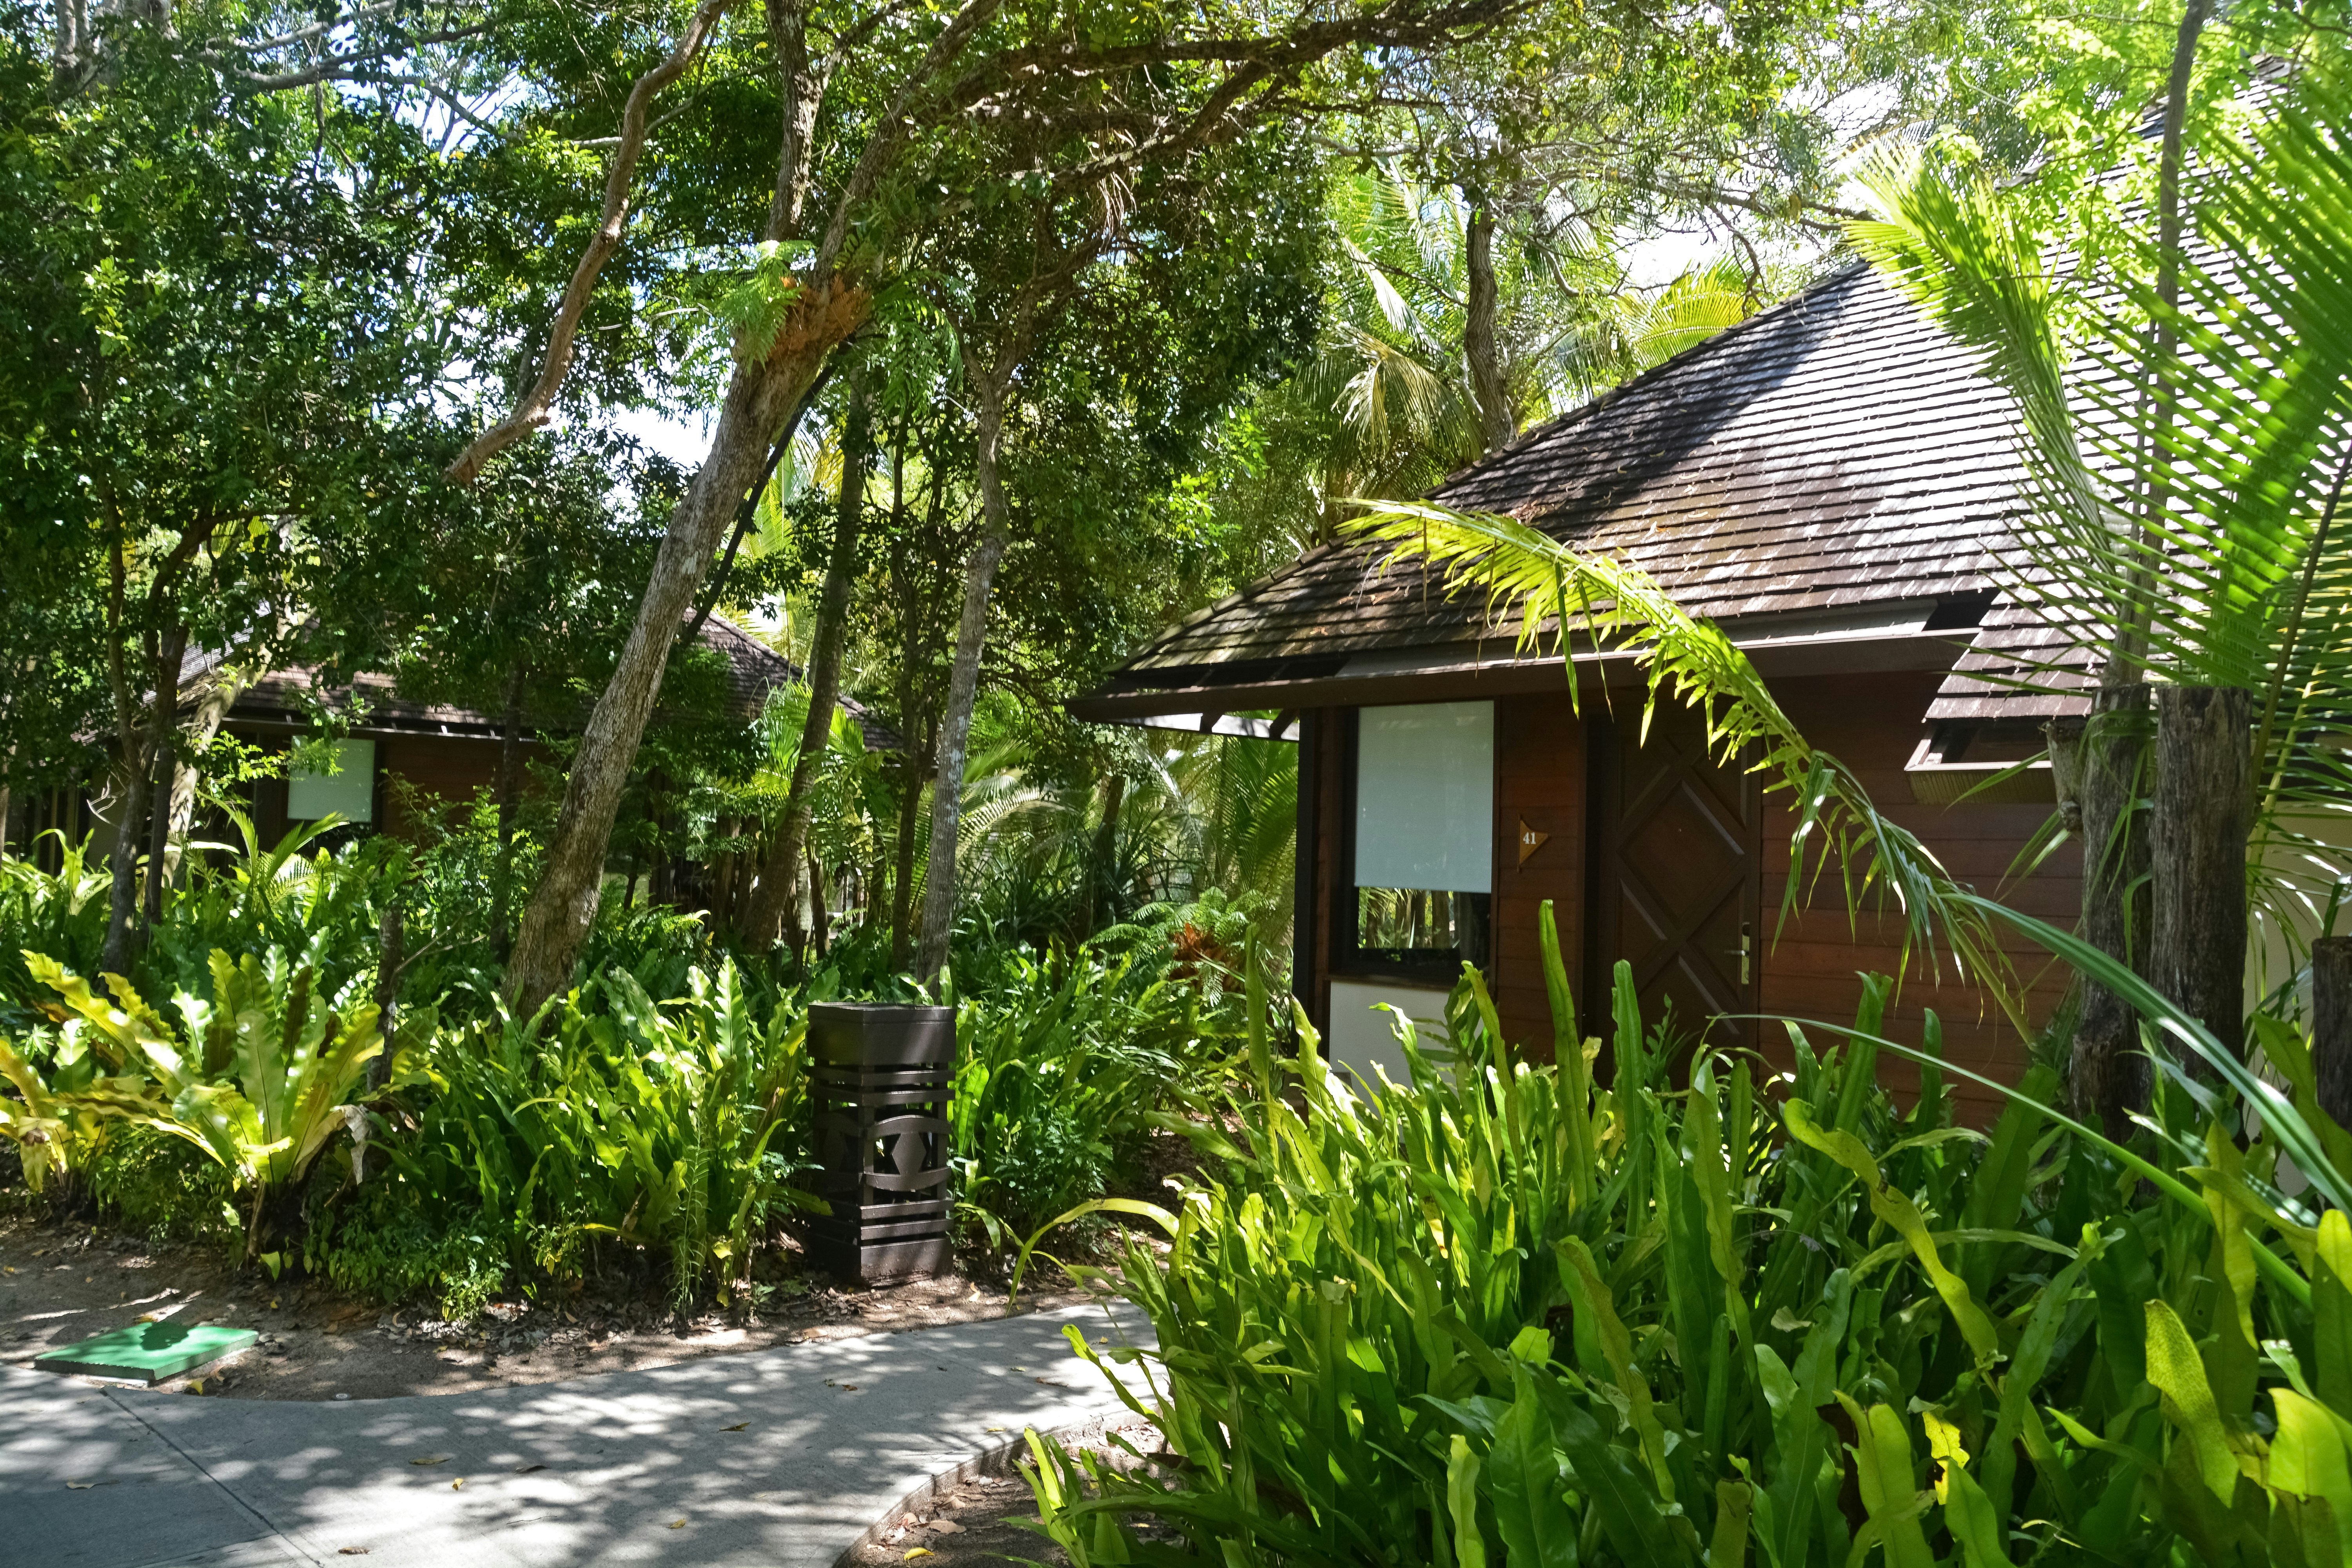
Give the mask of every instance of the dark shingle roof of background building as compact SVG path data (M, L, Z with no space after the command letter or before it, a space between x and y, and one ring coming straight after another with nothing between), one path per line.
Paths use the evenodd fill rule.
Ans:
M322 694L331 707L360 697L368 706L363 729L402 732L478 737L497 734L500 725L499 716L450 704L425 702L401 697L391 675L362 671L347 686ZM771 692L803 680L800 668L722 616L708 617L698 640L728 660L725 717L746 724L759 717ZM317 686L314 670L291 668L274 671L240 693L230 712L231 720L308 725ZM857 701L845 695L838 699L839 707L857 721L869 750L904 750L904 742L894 729ZM584 711L565 720L532 713L528 725L535 730L572 728L584 720Z

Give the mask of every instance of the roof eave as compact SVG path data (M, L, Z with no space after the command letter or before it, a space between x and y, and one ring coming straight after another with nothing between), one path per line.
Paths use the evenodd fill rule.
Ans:
M1646 679L1642 663L1627 651L1580 652L1565 662L1560 657L1482 656L1472 644L1427 648L1425 659L1346 669L1322 677L1236 684L1192 684L1145 690L1103 688L1068 702L1072 716L1096 722L1128 722L1176 714L1216 714L1264 709L1292 710L1482 699L1562 689L1568 663L1573 663L1580 688L1633 685ZM1886 631L1827 631L1789 636L1763 627L1733 638L1767 679L1907 671L1948 671L1969 647L1972 634L1911 628Z

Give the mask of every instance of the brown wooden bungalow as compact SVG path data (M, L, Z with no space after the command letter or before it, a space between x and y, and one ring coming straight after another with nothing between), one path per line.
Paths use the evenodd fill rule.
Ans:
M269 752L282 751L313 730L313 711L320 708L353 714L332 773L260 779L251 785L247 802L261 842L275 843L293 823L332 814L398 836L414 836L421 827L416 816L496 788L503 738L503 716L402 697L391 675L363 671L343 687L322 689L314 669L278 669L240 691L220 724L224 731ZM803 679L798 667L723 616L713 615L704 622L698 641L728 659L723 715L747 725L757 719L772 693ZM24 843L55 826L75 840L94 832L102 850L111 839L104 801L92 790L59 790L31 803L26 820L11 825L10 843ZM853 699L843 696L839 707L858 721L869 748L898 751L903 744L895 731ZM569 731L585 717L526 714L520 742L527 757L545 734ZM194 691L207 662L194 655L185 687Z
M1300 743L1297 989L1340 1060L1398 1062L1377 1003L1431 1017L1465 956L1481 963L1512 1038L1546 1056L1552 1036L1538 955L1538 905L1552 902L1587 1033L1603 1034L1611 966L1630 962L1652 1020L1668 1005L1685 1028L1787 1056L1786 1031L1738 1015L1851 1019L1864 971L1896 969L1900 922L1867 910L1851 921L1833 869L1799 917L1779 921L1793 821L1786 798L1705 752L1695 715L1663 711L1641 740L1638 675L1623 658L1577 658L1582 716L1572 710L1561 659L1518 657L1479 598L1449 595L1417 566L1355 543L1328 544L1163 634L1072 709L1085 719L1271 731ZM2079 865L2071 848L2014 880L2011 861L2053 808L2048 773L2040 768L1962 801L1960 795L2041 745L2041 724L2080 701L2024 694L1996 680L2046 636L1997 592L1995 553L2020 503L2008 403L1963 352L1865 267L1846 268L1453 476L1433 498L1454 508L1504 512L1591 551L1622 553L1743 647L1806 737L1853 768L1885 815L1916 831L1958 878L2048 921L2074 920ZM2027 1044L1973 989L1912 966L1893 1027L1915 1041L1932 1006L1955 1062L2005 1079L2021 1071ZM2063 981L2019 944L2038 1011L2053 1006ZM1960 1087L1969 1111L1989 1116L1992 1096ZM1234 715L1272 710L1273 725L1242 725Z

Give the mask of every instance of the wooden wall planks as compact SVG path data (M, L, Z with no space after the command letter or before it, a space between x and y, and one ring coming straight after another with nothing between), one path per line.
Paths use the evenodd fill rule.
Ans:
M1540 959L1538 911L1543 900L1552 900L1563 956L1572 985L1582 985L1585 887L1589 858L1585 728L1564 693L1498 699L1496 716L1496 956L1489 973L1507 1037L1524 1045L1533 1059L1550 1060L1554 1034ZM1549 836L1523 863L1518 855L1521 823L1530 831Z

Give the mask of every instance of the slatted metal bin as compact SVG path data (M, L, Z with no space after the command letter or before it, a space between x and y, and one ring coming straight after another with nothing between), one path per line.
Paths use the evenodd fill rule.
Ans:
M819 1191L832 1211L812 1222L812 1261L839 1276L872 1284L943 1272L950 1267L948 1178L950 1135L948 1117L955 1056L954 1011L936 1006L825 1003L811 1007L809 1033Z

